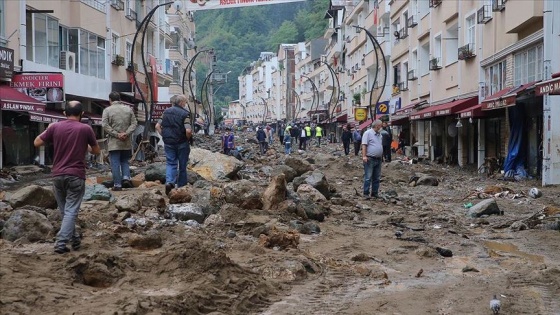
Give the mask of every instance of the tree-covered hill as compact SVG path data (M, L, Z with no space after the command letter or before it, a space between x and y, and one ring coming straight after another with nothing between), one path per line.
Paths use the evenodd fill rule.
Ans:
M217 57L217 71L224 73L230 71L228 83L218 89L214 100L215 104L225 105L230 101L238 98L238 86L237 77L251 62L256 60L262 51L269 51L276 52L279 43L295 43L323 36L327 23L324 16L330 0L306 0L308 1L281 4L219 10L200 11L195 13L196 31L196 38L198 49L214 47ZM202 58L198 58L202 61L197 63L197 83L200 88L206 75L207 64Z

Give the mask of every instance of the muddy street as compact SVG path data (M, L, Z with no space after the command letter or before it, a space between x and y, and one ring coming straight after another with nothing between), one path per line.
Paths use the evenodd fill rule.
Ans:
M359 156L345 156L340 143L328 144L286 156L277 140L265 155L260 155L253 133L237 133L241 140L243 161L216 153L220 142L217 136L200 138L189 160L189 185L165 195L165 186L160 180L164 164L159 162L134 168L136 188L111 191L98 184L111 173L91 172L78 221L83 238L81 249L61 255L53 253L54 236L60 225L60 215L50 199L48 177L40 177L4 185L0 207L0 222L3 228L0 243L0 314L370 314L492 314L489 304L494 294L501 301L501 314L560 314L560 188L541 187L536 180L513 182L483 177L474 170L397 156L393 162L383 164L380 199L366 200L361 196L363 166ZM538 187L540 196L530 197L529 189Z

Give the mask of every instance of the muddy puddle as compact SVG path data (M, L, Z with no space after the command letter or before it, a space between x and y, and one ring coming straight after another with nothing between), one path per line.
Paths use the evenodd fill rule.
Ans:
M485 241L484 245L488 250L490 257L519 257L524 259L530 262L537 263L544 263L544 258L543 256L531 254L520 250L516 245L509 243L504 243L493 241Z

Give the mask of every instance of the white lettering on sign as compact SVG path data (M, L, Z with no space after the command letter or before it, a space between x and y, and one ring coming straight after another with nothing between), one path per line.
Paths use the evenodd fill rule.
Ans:
M450 109L444 109L446 110L442 110L436 111L436 116L439 116L446 115L450 114Z
M13 62L13 51L1 50L0 51L0 61Z
M422 116L425 118L429 118L433 116L433 113L431 112L427 113L426 113Z
M542 85L538 87L538 95L560 92L560 80L559 80L555 82L551 82L547 84Z
M462 118L467 118L472 117L472 111L468 111L468 112L461 113L460 116Z
M31 111L40 112L44 111L44 107L42 106L23 104L15 103L3 102L2 105L1 109L19 111Z
M59 118L36 115L31 114L30 116L30 120L33 121L45 123L51 123L60 121L60 119Z

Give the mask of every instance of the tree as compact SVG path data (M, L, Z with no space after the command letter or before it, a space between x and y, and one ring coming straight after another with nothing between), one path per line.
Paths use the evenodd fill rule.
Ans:
M277 30L272 32L270 37L268 46L270 50L275 51L280 43L293 43L297 42L298 36L298 30L296 24L292 21L284 21L281 25Z

